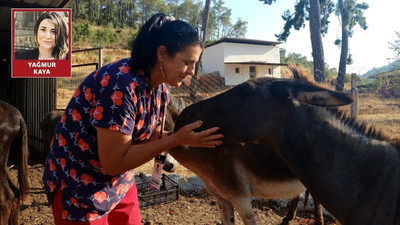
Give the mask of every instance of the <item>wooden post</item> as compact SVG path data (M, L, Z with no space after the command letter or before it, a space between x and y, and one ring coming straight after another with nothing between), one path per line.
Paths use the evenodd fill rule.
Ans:
M99 47L99 68L103 67L102 66L102 47Z
M357 80L357 75L354 73L352 73L351 76L351 94L354 98L354 102L351 106L351 116L356 119L357 115L357 109L358 95L356 86Z

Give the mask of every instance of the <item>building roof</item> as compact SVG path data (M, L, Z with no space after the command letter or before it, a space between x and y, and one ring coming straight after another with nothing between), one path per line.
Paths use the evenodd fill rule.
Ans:
M71 4L74 0L0 0L0 13L1 17L0 24L0 60L9 59L11 58L11 9L14 8L64 8Z
M255 65L263 65L280 66L288 66L288 64L286 63L275 63L263 62L255 61L251 61L245 62L239 61L237 62L225 62L225 64L238 64Z
M258 40L254 39L250 39L232 38L223 38L221 39L216 41L205 46L205 48L215 45L225 42L229 43L248 44L256 45L260 45L275 46L280 44L283 42L270 41Z

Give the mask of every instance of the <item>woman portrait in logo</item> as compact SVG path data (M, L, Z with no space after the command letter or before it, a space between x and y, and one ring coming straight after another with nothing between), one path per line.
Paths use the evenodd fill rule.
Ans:
M58 12L47 11L42 13L36 21L35 25L33 29L34 37L34 42L32 47L20 46L15 46L15 49L19 48L20 49L15 51L15 59L22 59L26 60L32 59L47 60L51 60L68 59L68 51L69 47L68 40L68 31L67 26L64 20ZM16 45L21 44L16 42Z

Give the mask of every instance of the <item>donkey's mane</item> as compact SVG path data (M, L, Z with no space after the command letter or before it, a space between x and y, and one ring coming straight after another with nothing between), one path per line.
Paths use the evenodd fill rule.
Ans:
M331 114L341 121L346 125L352 128L359 133L371 138L375 138L376 139L385 141L389 141L390 139L389 135L385 134L381 129L379 129L374 125L370 125L364 122L358 121L347 112L341 109L335 108L327 108L327 110L331 112Z
M358 121L347 112L342 109L338 108L324 108L331 113L331 115L335 117L346 125L359 133L368 137L390 142L395 145L400 150L400 141L394 139L389 135L373 125L369 125L364 122ZM309 72L307 72L303 65L289 64L289 68L293 74L293 78L296 79L305 80L311 82L316 85L321 86L328 88L326 85L320 84L315 82Z
M307 72L303 65L299 65L292 63L288 65L289 68L293 74L293 79L304 80L306 80L314 83L315 84L312 77L310 73Z

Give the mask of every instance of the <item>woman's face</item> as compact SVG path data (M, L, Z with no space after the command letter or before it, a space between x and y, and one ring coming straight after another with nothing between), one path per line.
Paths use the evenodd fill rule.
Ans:
M181 51L176 53L174 57L167 56L163 62L163 70L165 77L165 82L175 87L179 87L184 79L189 75L193 75L195 71L195 64L199 59L202 49L199 45L194 46L189 46L185 48L185 49Z
M52 49L56 46L55 41L56 37L55 36L55 31L56 31L54 23L49 19L44 19L39 25L37 33L37 41L40 48L45 49Z

